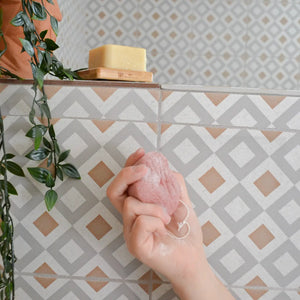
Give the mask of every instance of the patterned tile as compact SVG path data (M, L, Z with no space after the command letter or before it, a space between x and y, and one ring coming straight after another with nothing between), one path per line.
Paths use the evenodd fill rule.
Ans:
M299 129L299 107L300 103L298 97L257 95L219 93L185 92L162 90L162 120L166 122L195 124L214 125L259 128L259 129L270 128L270 129L277 128L278 130L289 129Z
M260 274L266 274L266 286L281 287L292 282L291 288L297 288L299 261L295 258L300 255L296 235L293 240L296 244L290 242L288 238L299 230L297 226L299 219L297 213L299 207L295 199L299 197L299 191L294 189L292 181L299 182L299 174L295 174L293 180L286 171L286 166L290 171L290 163L286 159L284 164L279 165L274 157L284 149L288 149L292 161L297 154L299 140L298 133L283 132L271 134L257 130L220 128L215 129L188 125L176 125L172 124L162 131L160 150L166 155L174 169L180 172L185 176L189 192L202 226L206 251L210 262L217 274L228 284L240 284L245 285L258 275L262 279ZM260 266L260 272L247 281L242 283L238 280L250 274L255 265ZM225 101L226 97L214 98L214 105L220 105ZM274 142L274 147L270 146Z

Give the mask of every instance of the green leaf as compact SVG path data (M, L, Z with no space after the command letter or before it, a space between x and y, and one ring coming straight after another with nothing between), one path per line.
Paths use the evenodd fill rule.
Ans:
M41 4L42 3L40 3L33 1L31 6L32 8L32 10L35 16L33 16L33 19L41 20L45 20L47 18L47 14L44 8Z
M37 134L34 139L34 149L37 150L38 150L38 149L40 146L42 140L42 136L43 137L41 132L37 132Z
M56 168L56 175L62 182L63 180L63 174L62 170L59 166L57 167Z
M47 131L47 127L43 125L39 124L34 126L26 133L26 136L31 138L35 138L36 136L41 134L43 137Z
M72 165L72 164L66 163L68 164L60 165L64 173L71 178L77 179L81 179L80 175L78 171L75 166Z
M45 42L47 46L47 50L52 51L56 50L56 49L60 47L52 40L47 38L46 37Z
M43 39L44 39L48 31L47 29L43 31L40 33L40 38Z
M50 171L44 168L39 167L35 167L33 168L28 168L28 170L32 177L37 181L41 183L46 183L47 178L48 174L51 174Z
M47 103L44 103L40 105L41 110L43 111L48 119L51 119L51 113L49 107Z
M45 73L38 67L36 67L36 72L35 70L34 78L36 79L39 86L41 89L43 86Z
M7 168L7 170L13 174L19 176L24 177L25 175L22 169L19 165L14 162L10 161L8 161L6 162Z
M43 142L44 146L50 149L51 151L52 147L51 144L44 136L43 138Z
M53 190L51 189L46 192L44 200L45 200L46 206L49 212L52 208L53 208L58 198L58 196L56 192Z
M10 23L15 26L22 26L24 25L23 12L24 11L20 11L11 21Z
M58 163L59 163L65 160L68 156L70 152L70 150L68 150L64 151L64 152L60 154L58 161Z
M50 16L50 20L51 26L56 36L57 36L58 32L58 23L57 19L52 16Z
M47 0L47 2L54 5L54 4L53 0Z
M19 39L21 42L24 49L31 57L34 56L34 51L33 47L29 41L25 39L19 38Z
M35 110L32 106L32 108L29 114L29 118L30 122L34 125L36 124L34 120L35 114Z
M50 151L48 149L44 148L38 148L37 150L33 150L26 155L25 156L29 159L36 161L40 161L44 159L49 155Z
M15 155L10 153L6 153L3 158L3 159L7 159L5 160L10 159L11 159L15 157Z
M55 139L55 133L53 125L51 124L49 128L49 134L52 139Z
M54 145L54 148L57 155L60 155L60 149L58 144L56 140L53 141Z
M7 190L8 194L17 195L18 195L18 194L14 186L8 181L6 182L7 184ZM0 187L4 192L5 190L5 184L4 180L0 180Z
M48 168L51 164L53 159L53 157L52 153L51 153L48 158L47 162L47 166Z
M49 173L46 179L46 186L50 188L54 187L55 183L55 182L53 178L51 173Z

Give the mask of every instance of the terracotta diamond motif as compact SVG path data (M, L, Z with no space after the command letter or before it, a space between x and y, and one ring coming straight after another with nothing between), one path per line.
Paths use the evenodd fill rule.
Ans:
M211 193L212 193L222 185L225 181L223 177L218 173L214 167L211 168L211 169L206 172L203 176L199 178L199 180L204 187Z
M94 235L97 240L99 240L113 228L106 222L103 217L99 215L86 226L89 231Z
M266 171L261 177L257 179L254 183L264 196L267 196L275 190L280 184L277 180L271 173L270 171Z
M206 129L214 139L216 139L227 129L225 128L221 128L207 127Z
M114 174L106 165L106 164L102 161L99 163L88 173L95 182L101 187L111 179L114 175Z
M104 133L109 127L113 125L115 121L107 120L93 120L93 122L102 133Z
M202 226L203 238L203 243L207 246L217 239L221 234L220 233L210 221L208 221Z
M255 231L250 234L249 237L253 242L259 249L262 249L268 244L275 238L274 236L267 228L263 223L262 225L258 227Z
M44 236L48 236L59 224L57 223L53 217L52 218L48 212L44 212L40 217L33 222L33 223L37 228Z
M245 288L246 292L253 298L251 299L257 300L261 297L266 293L267 293L268 289L249 289ZM267 287L267 286L262 280L260 277L257 276L251 280L246 286Z
M91 272L86 275L86 277L95 277L104 278L108 278L108 277L97 265ZM91 281L91 280L86 282L97 292L103 288L108 282L106 281L97 281L95 280Z
M285 96L266 95L262 95L264 96L261 96L266 103L273 109L284 99L285 99Z
M47 263L43 263L34 273L43 274L49 274L56 275L56 274L53 270ZM45 289L50 285L56 280L56 278L42 277L38 277L36 276L34 277Z
M230 94L214 93L205 93L205 94L211 101L215 106L217 106Z
M274 140L283 132L277 131L261 131L264 136L268 139L270 143L274 141L272 140Z
M148 282L151 281L152 281L153 285L152 286L152 291L153 291L162 285L157 281L161 281L160 277L153 271L152 272L152 277L151 274L151 270L150 270L147 272L138 279L138 280L143 281L145 281L145 283L139 283L139 285L148 295L149 293L149 286Z

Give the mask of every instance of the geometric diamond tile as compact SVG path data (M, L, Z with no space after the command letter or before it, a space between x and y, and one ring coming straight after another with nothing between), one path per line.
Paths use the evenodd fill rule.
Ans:
M117 250L112 253L113 255L119 262L123 267L125 267L129 264L135 259L130 253L127 248L126 243L124 243L124 244L117 249Z
M72 151L70 153L73 158L75 158L79 156L88 146L85 142L77 133L74 133L66 139L62 144L65 149L72 149Z
M212 193L222 185L225 181L223 177L218 173L214 167L213 167L209 170L202 176L198 179L207 190L211 193Z
M15 252L16 256L19 260L23 258L32 248L21 236L19 236L15 238L14 243Z
M96 165L93 169L88 172L90 173L88 173L95 182L101 187L114 176L114 174L106 165L102 160L101 162Z
M281 102L285 99L285 96L281 96L267 95L262 95L261 98L273 109Z
M43 263L39 268L34 271L34 273L47 274L51 274L56 275L56 274L52 269L47 263ZM56 278L38 277L35 276L34 278L45 288L46 288L56 280Z
M111 126L115 123L115 121L107 120L92 120L92 121L101 132L103 133Z
M71 187L65 194L61 196L61 200L70 210L73 214L87 199L74 187Z
M153 271L149 270L139 278L137 279L140 281L144 281L147 283L140 283L139 286L148 294L150 294L149 286L148 282L153 281L161 281L161 278ZM153 283L152 286L152 291L156 290L157 288L161 286L161 284L159 283ZM152 271L152 275L151 277L151 273Z
M267 228L263 223L262 225L258 227L255 231L250 234L249 235L250 238L256 246L260 249L264 248L267 244L268 244L275 238L274 236Z
M268 139L270 143L274 141L272 140L274 140L281 134L283 133L280 131L261 131L262 134Z
M185 138L173 151L175 152L182 161L185 165L186 164L192 160L199 152L199 151L188 138ZM184 155L181 154L185 153L184 154Z
M245 263L245 260L240 256L236 250L233 249L225 255L220 261L229 272L232 273L234 272L239 268Z
M205 93L205 94L211 101L215 106L217 106L230 94L214 93Z
M293 200L292 200L284 206L279 210L279 213L283 216L287 223L292 224L297 221L300 217L300 206Z
M76 244L72 238L68 243L63 246L59 251L71 264L79 258L84 252L77 243Z
M235 161L240 168L241 168L247 164L255 155L254 154L244 142L241 142L238 146L233 149L229 154L231 158Z
M297 145L296 147L292 149L289 153L287 153L284 157L286 160L295 171L298 171L300 168L300 145Z
M246 286L251 286L256 287L256 286L260 287L264 287L267 289L247 289L247 288L245 289L247 292L252 298L253 299L258 299L262 296L268 291L267 286L262 280L259 276L254 277L251 281L246 284Z
M298 264L288 252L286 252L281 256L273 263L275 266L283 276L286 276L288 274L298 266Z
M52 218L48 212L44 212L40 217L33 222L33 223L39 230L44 236L48 236L59 224L57 223L53 217Z
M245 214L247 214L250 210L249 208L243 200L238 196L236 198L232 200L229 204L226 205L225 209L227 212L234 220L236 222L242 218L243 218Z
M208 221L202 226L203 238L203 243L207 246L217 239L221 234L220 233L210 221Z
M259 190L261 191L264 196L267 196L277 188L281 185L280 184L277 180L271 173L270 171L266 171L261 177L257 179L254 183Z
M204 128L207 130L214 139L216 139L227 129L225 128L219 128L209 127Z
M91 277L108 278L108 277L97 265L91 272L86 275L86 277ZM98 292L109 282L94 281L90 280L86 282L97 292Z
M87 225L86 226L89 231L94 235L97 240L99 240L113 228L105 221L106 220L99 215Z
M231 119L231 121L232 125L237 126L248 126L252 127L252 126L256 125L257 122L248 111L245 108L243 109Z

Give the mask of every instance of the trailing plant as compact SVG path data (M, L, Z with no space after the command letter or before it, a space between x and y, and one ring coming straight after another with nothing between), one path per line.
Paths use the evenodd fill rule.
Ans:
M1 138L0 143L0 147L2 155L0 162L0 217L1 221L0 226L1 231L0 240L0 251L2 259L3 269L0 275L0 299L14 299L14 264L16 259L14 253L13 242L14 228L12 219L10 213L10 202L9 195L17 195L17 192L13 185L7 180L7 171L8 171L15 175L24 177L24 172L20 166L11 160L15 156L10 153L6 153L4 139L4 131L3 122L0 109L0 134Z
M71 150L61 151L56 136L54 127L51 123L51 113L48 105L48 101L44 86L44 79L47 74L52 75L61 79L72 79L77 78L77 74L69 69L65 69L62 64L53 53L59 46L51 39L47 38L47 34L48 30L44 30L39 34L36 30L33 20L46 20L49 15L52 29L57 36L58 30L58 21L49 12L44 5L44 1L38 2L30 0L20 0L22 3L22 10L12 19L11 24L15 26L23 26L24 38L20 38L23 47L21 51L26 51L30 57L30 62L33 78L33 87L34 95L30 113L29 114L29 120L32 125L31 129L25 135L34 140L34 148L25 156L34 161L42 161L47 160L47 168L39 167L28 168L29 172L34 179L39 182L45 184L48 189L44 197L45 203L48 210L52 209L58 199L58 195L54 189L57 177L63 181L64 175L76 179L80 179L80 174L74 165L65 162ZM48 3L53 4L53 0L47 0ZM48 169L52 166L53 172ZM39 122L37 117L41 117Z
M36 30L33 20L46 20L48 15L49 16L52 29L57 36L58 30L58 22L46 9L43 0L40 2L29 0L20 0L22 4L22 10L15 16L11 22L15 26L23 26L24 38L19 38L22 45L22 51L26 51L29 55L33 78L33 84L32 88L34 93L31 109L29 115L29 120L32 125L31 129L26 134L26 136L33 139L34 147L30 152L26 154L26 157L34 161L47 161L47 168L37 167L27 168L32 177L39 182L45 184L48 189L44 197L47 209L51 210L58 199L58 195L54 189L57 177L62 180L66 176L80 180L80 175L76 167L69 163L65 162L71 150L61 151L56 136L55 130L51 120L51 113L47 101L48 100L44 86L44 78L48 74L58 77L60 79L69 79L78 78L76 73L70 70L64 68L62 63L57 59L53 53L58 47L56 43L47 37L48 30L44 30L39 34ZM10 215L10 202L9 195L17 195L17 192L13 185L7 180L7 171L19 176L25 176L20 166L11 160L15 155L5 152L3 120L0 112L0 133L1 137L0 146L3 154L0 163L0 244L0 250L4 269L1 271L0 280L0 299L14 299L14 263L16 259L14 254L13 241L14 228L12 219ZM7 49L7 47L2 29L2 11L0 8L0 38L3 42L5 48L0 50L0 59ZM19 77L8 70L0 66L0 75L4 75L19 79ZM52 0L46 0L49 4L54 4Z

